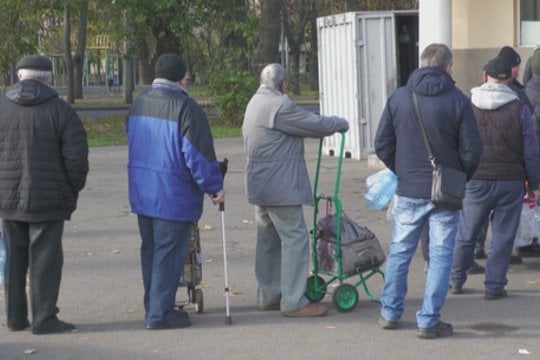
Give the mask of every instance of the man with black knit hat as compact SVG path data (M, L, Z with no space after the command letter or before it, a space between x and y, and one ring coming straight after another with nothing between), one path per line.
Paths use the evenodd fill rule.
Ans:
M158 58L155 68L155 78L150 89L138 97L131 106L126 124L129 156L128 162L129 198L132 211L137 214L141 240L141 263L144 288L145 326L149 330L186 327L191 324L186 312L175 310L175 297L190 243L192 225L202 216L204 193L211 195L212 202L216 205L224 201L222 165L217 161L207 116L186 91L186 64L180 56L173 54L163 54Z
M507 272L510 262L515 237L518 228L525 190L525 180L529 185L527 196L532 199L536 198L538 186L540 182L540 155L538 151L538 144L534 131L530 112L525 105L507 85L512 79L512 66L501 56L489 61L484 67L484 84L472 89L471 99L483 146L483 153L479 164L471 179L466 186L466 192L460 217L454 250L454 255L451 278L451 293L462 294L467 277L466 271L473 261L475 241L485 220L489 217L491 221L492 239L485 269L484 296L486 300L497 300L506 297Z
M511 79L508 83L507 86L518 95L519 99L525 103L528 107L531 112L534 110L524 90L524 86L517 80L520 71L521 57L512 47L508 46L502 47L497 56L499 58L504 61L511 66Z
M74 325L57 319L59 310L56 306L59 294L63 262L62 239L64 224L75 210L79 192L84 188L88 169L88 147L86 133L79 117L71 106L59 98L58 93L49 86L52 75L52 63L48 58L38 55L30 55L22 58L16 65L19 82L9 88L0 98L0 180L0 215L8 250L8 258L6 270L5 295L7 326L11 331L21 331L31 326L33 334L45 334L69 332L75 329ZM28 321L27 274L29 278L29 293L32 321Z

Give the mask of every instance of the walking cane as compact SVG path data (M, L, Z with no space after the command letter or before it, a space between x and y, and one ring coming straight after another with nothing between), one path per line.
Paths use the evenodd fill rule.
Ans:
M226 307L226 315L225 324L231 325L232 323L229 306L229 294L228 277L227 262L226 245L225 222L225 217L224 213L225 209L225 205L224 200L219 206L219 210L221 214L222 244L223 242L223 256L224 278L224 287ZM229 159L225 158L221 165L221 170L224 178L228 168L228 160Z

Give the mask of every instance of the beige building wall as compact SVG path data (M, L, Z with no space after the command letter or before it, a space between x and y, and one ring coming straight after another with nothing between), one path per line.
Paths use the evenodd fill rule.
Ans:
M521 81L525 62L534 50L530 47L518 47L519 40L518 7L518 0L452 0L452 45L454 56L453 77L457 85L466 95L470 95L470 89L482 83L482 67L487 61L496 56L501 47L506 45L511 46L521 55L523 65L520 69L520 77L517 79Z
M516 18L515 14L517 7L514 0L453 0L452 5L452 24L453 28L452 37L452 44L454 49L475 49L498 48L503 44L514 45L517 38L517 31Z

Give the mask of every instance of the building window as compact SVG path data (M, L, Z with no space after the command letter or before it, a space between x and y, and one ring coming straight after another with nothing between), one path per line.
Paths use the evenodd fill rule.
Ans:
M521 32L520 30L521 38L521 45L540 45L540 2L537 0L520 0L520 14L521 18L520 20Z

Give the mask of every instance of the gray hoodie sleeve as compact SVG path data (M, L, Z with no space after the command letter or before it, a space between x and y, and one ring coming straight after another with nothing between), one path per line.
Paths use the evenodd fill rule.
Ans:
M319 138L330 135L336 132L343 131L347 131L349 127L347 119L335 116L327 116L317 115L308 111L294 103L288 97L277 113L274 122L274 128L290 135L304 138L306 137Z

